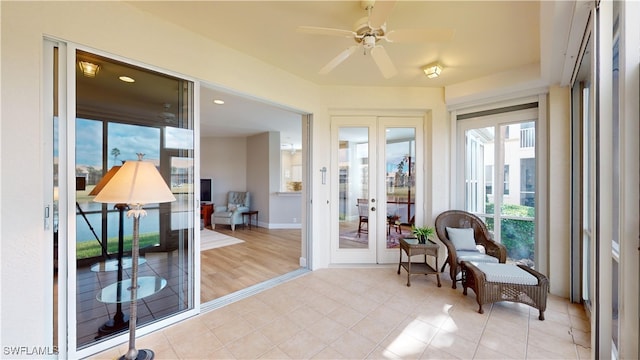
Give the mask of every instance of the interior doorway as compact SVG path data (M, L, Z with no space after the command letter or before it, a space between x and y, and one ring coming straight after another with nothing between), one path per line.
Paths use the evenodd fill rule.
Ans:
M246 217L232 230L230 225L213 223L210 219L202 219L201 240L201 302L204 308L212 307L230 297L236 297L252 288L304 268L307 257L305 241L306 237L307 192L310 186L306 179L310 160L307 131L310 127L310 117L298 111L206 84L201 84L200 179L210 183L210 198L200 201L214 211L230 207L227 196L230 191L247 191L250 195L249 210L257 214ZM208 245L213 237L221 241L222 246Z

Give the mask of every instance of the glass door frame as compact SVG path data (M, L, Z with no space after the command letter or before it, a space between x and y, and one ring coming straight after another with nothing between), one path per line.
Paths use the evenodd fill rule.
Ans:
M59 234L60 238L75 238L76 226L76 207L69 205L75 203L75 182L67 180L75 178L75 127L68 124L75 124L76 114L76 50L88 52L192 82L194 86L193 96L194 172L194 178L199 178L199 116L199 95L200 83L195 79L127 59L71 43L47 38L44 44L45 48L56 46L60 48L59 67L60 95L58 99L59 113L59 127L58 132L60 148L59 179L60 187L59 192L60 215ZM115 346L128 340L128 331L78 350L76 327L76 292L77 288L75 259L76 255L75 242L60 242L59 248L58 315L58 350L62 356L70 358L83 358ZM188 290L193 292L193 308L146 325L137 329L136 336L139 337L193 316L200 312L200 272L199 251L199 231L194 231L194 246L190 246L193 267L190 274L193 287ZM193 213L198 214L199 200L195 198ZM45 90L45 96L53 97L53 89ZM192 226L195 230L199 228L195 215ZM199 185L196 181L195 194L199 194ZM47 192L54 194L53 183ZM43 54L47 55L51 52L46 50Z

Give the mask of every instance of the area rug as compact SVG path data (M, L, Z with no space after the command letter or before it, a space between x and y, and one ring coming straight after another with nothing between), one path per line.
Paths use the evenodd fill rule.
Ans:
M340 240L347 240L359 243L366 244L368 243L368 234L363 232L358 236L357 230L346 232L340 232ZM387 248L395 248L399 246L399 241L400 237L410 235L406 231L401 234L396 232L392 229L390 233L387 237Z
M216 248L232 245L245 242L244 241L215 231L213 230L205 229L201 231L200 243L201 245L201 251L204 251Z

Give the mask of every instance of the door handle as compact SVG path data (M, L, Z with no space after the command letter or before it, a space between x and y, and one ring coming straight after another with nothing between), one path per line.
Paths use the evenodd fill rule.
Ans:
M372 206L371 211L376 211L376 209L377 208L373 207Z

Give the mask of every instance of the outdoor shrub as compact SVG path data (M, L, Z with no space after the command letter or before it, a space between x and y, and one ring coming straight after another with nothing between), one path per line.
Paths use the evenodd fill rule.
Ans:
M529 259L533 261L534 256L535 238L535 222L527 220L502 219L501 236L501 242L507 247L507 257L514 260ZM534 218L536 210L532 207L512 204L503 204L501 214L507 216L513 216ZM490 231L494 230L494 218L486 218L487 227ZM486 213L490 214L494 213L494 203L486 204Z

